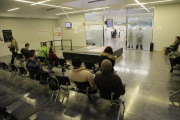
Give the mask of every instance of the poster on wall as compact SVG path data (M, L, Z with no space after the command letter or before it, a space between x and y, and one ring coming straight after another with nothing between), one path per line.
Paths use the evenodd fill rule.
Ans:
M12 38L13 38L12 31L13 30L2 30L2 32L4 39L4 43L11 42Z
M3 37L2 30L0 30L0 43L4 43L4 38Z
M61 28L59 27L54 27L53 30L53 36L54 40L61 40L62 39L61 32ZM61 45L61 41L55 41L55 46L57 46Z

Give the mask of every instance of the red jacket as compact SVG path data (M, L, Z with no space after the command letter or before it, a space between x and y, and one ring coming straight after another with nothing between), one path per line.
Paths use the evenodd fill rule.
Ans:
M58 58L57 55L53 53L50 53L49 56L49 58L54 58L55 59L55 63L58 63L59 56Z

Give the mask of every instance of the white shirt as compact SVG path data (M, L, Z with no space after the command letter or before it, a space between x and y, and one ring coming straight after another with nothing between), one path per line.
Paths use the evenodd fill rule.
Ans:
M143 38L144 36L143 32L142 31L138 31L136 34L136 37L139 38Z

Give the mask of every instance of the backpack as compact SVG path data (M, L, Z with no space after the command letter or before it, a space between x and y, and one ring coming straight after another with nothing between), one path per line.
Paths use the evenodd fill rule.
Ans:
M56 81L51 78L50 79L48 82L49 83L49 87L53 90L58 90L59 88L57 81Z

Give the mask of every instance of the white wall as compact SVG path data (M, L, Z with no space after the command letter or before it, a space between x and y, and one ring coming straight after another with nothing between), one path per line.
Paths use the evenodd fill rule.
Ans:
M154 46L154 50L157 51L162 51L164 46L165 47L166 47L172 44L175 40L175 36L180 36L180 18L179 14L180 8L180 3L175 3L177 4L173 4L161 5L155 6L154 21L153 38ZM159 26L163 27L162 28L162 30L157 30L155 29Z
M68 16L64 15L63 16L62 15L58 21L57 19L58 23L58 27L61 27L62 35L62 39L72 39L72 42L73 46L86 46L86 33L85 26L82 25L78 26L78 33L75 33L74 28L66 28L65 25L66 22L70 22L70 20L66 17ZM83 14L76 14L72 15L69 15L69 16L73 23L77 23L77 22L81 23L85 22L85 15ZM70 42L63 42L63 45L68 46L70 46Z
M43 19L36 19L18 18L1 18L0 16L0 30L7 30L11 29L14 37L17 41L20 49L24 47L25 43L30 43L30 49L39 49L40 47L40 42L45 41L53 40L53 33L52 31L53 27L57 27L57 20ZM3 56L10 55L11 53L7 47L10 43L0 43L0 57ZM40 30L46 30L49 32L46 34L38 34L39 29Z

